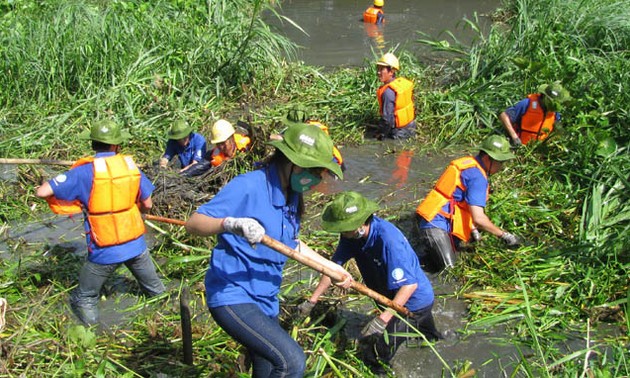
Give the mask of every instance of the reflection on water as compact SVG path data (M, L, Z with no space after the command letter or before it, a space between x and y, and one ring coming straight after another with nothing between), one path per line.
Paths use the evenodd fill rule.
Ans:
M467 44L476 36L467 29L463 28L461 20L465 18L472 19L476 11L479 16L482 30L487 29L490 21L487 15L499 6L499 0L444 0L440 1L424 0L407 1L403 0L387 0L384 7L385 23L381 26L362 23L362 15L365 9L371 5L371 1L341 0L311 1L307 0L284 0L279 13L297 23L308 34L305 34L286 21L281 21L270 15L267 18L268 22L303 48L298 57L308 64L323 66L350 65L361 65L365 59L372 60L383 52L399 46L406 49L415 51L426 58L431 54L428 48L420 46L415 40L420 39L419 31L435 38L446 39L445 31L452 31L456 38Z
M360 146L344 147L340 149L347 169L344 173L344 180L325 180L319 185L315 189L325 194L330 194L348 190L357 191L369 198L378 201L384 206L419 202L430 189L436 179L453 157L449 155L416 154L399 142L387 140L382 142L369 142Z

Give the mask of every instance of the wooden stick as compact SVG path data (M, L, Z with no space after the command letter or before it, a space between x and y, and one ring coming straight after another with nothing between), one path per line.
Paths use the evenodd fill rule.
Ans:
M345 280L344 278L338 271L333 271L328 268L280 242L264 234L261 243L268 247L309 267L329 277L337 282ZM360 293L365 295L373 299L384 306L389 307L404 315L411 315L408 309L395 303L388 298L376 292L364 285L356 281L352 281L352 288ZM185 221L157 216L147 214L144 219L152 220L179 225L184 225Z
M343 275L336 271L331 270L317 262L301 254L297 251L274 239L266 235L265 234L261 243L319 272L329 277L334 281L339 282L344 280ZM352 281L352 288L360 293L365 295L373 299L383 305L391 308L404 315L411 315L408 309L395 303L388 298L374 291L363 284L356 281Z
M62 160L42 159L32 159L10 158L0 158L0 164L33 164L56 165L60 165L69 166L73 165L73 161Z
M0 164L31 164L54 165L71 166L76 162L72 161L65 160L43 159L33 159L11 158L0 158ZM135 163L140 168L142 168L146 165Z
M186 286L182 288L180 296L180 318L182 330L182 335L184 358L184 363L193 366L192 330L191 329L191 319L189 303L189 288Z
M149 214L144 214L144 218L147 220L152 220L160 222L167 223L184 226L186 222L182 220L175 219L158 216Z

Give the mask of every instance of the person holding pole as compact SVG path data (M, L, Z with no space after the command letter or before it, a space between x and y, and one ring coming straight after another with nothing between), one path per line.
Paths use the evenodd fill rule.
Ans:
M345 269L319 255L299 240L300 223L304 208L303 194L319 183L323 175L329 172L343 178L341 167L331 159L333 147L330 137L316 126L298 123L288 127L281 140L267 142L277 149L264 168L236 176L208 202L200 206L186 222L185 227L189 233L201 236L217 235L217 244L213 250L205 280L207 304L214 321L238 342L246 347L251 358L254 377L303 377L306 359L302 349L278 322L279 306L278 295L287 256L278 252L261 242L266 236L274 238L343 278L337 285L348 289L352 284L352 277Z
M87 259L80 272L78 286L71 295L71 307L76 316L86 325L98 324L100 291L106 280L123 264L131 271L142 289L149 296L155 296L163 293L165 288L156 271L155 266L148 251L144 236L145 230L142 213L147 213L152 207L152 194L154 186L136 165L131 156L119 154L120 144L131 136L122 130L118 124L110 120L101 120L94 123L90 130L80 135L81 139L90 139L95 155L83 158L76 162L70 170L44 183L36 189L36 196L46 199L52 211L58 214L74 214L84 212L86 240L88 252Z
M417 256L406 238L395 225L372 214L380 207L357 192L349 191L338 194L324 209L322 215L322 228L327 231L340 233L340 239L332 260L341 266L354 258L367 287L391 299L394 303L407 308L410 313L402 322L389 307L367 323L361 332L365 363L374 369L380 369L379 360L388 364L396 350L408 338L399 334L412 334L418 330L429 340L433 341L442 338L435 326L432 311L434 296L432 285L421 268ZM297 307L302 315L309 314L321 295L330 287L331 279L323 275L318 285L308 300ZM388 338L383 335L385 331L389 334Z

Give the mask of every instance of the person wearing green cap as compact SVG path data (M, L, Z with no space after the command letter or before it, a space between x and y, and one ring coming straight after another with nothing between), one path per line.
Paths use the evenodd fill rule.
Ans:
M437 271L454 266L456 261L456 251L461 241L469 242L473 236L476 241L480 236L478 230L486 231L498 237L511 247L517 247L520 243L516 236L499 228L489 219L484 210L489 194L488 177L502 169L503 163L515 157L506 138L498 135L493 135L486 138L480 146L478 155L463 157L452 161L437 181L434 187L417 207L420 246L419 257L429 271Z
M159 162L159 167L166 168L170 160L177 154L181 166L180 173L184 173L194 165L204 160L206 153L206 139L200 134L194 133L192 128L185 120L178 120L173 123L169 132L167 145L164 153Z
M94 325L98 323L98 304L102 286L120 265L124 264L133 274L143 291L149 296L155 296L164 292L165 288L157 273L148 251L144 236L145 230L141 213L148 212L152 206L151 195L155 187L135 164L131 156L119 154L120 144L129 138L129 134L121 129L118 124L108 120L93 123L90 131L82 134L81 138L91 140L92 148L97 154L78 160L70 170L44 183L36 189L36 195L47 200L54 213L61 214L74 214L83 212L85 220L84 224L88 251L87 260L81 269L78 286L71 296L71 307L76 316L86 325Z
M570 100L570 94L559 82L543 85L538 88L538 93L531 94L516 104L508 108L498 116L514 145L519 146L535 140L545 140L553 130L556 123L560 121L561 117L559 112L561 105Z
M343 179L340 166L332 161L332 141L320 128L311 125L297 124L286 129L282 139L267 142L277 150L263 168L237 176L229 182L208 202L200 206L184 225L190 234L202 236L217 235L217 243L212 253L205 281L207 306L215 321L238 342L246 347L252 360L253 377L303 377L306 359L303 350L279 323L279 295L283 271L287 257L260 243L265 234L296 250L317 262L341 274L345 279L337 284L348 288L352 282L352 276L341 267L322 257L299 240L300 223L304 208L303 194L319 183L327 171Z
M306 108L300 105L297 105L289 110L282 122L287 126L293 125L297 123L304 123L316 126L323 130L328 136L329 134L328 126L321 122L309 116ZM339 150L336 146L333 146L333 159L342 169L345 173L346 168L341 154ZM282 133L278 134L270 134L270 140L282 140Z
M351 259L355 260L366 286L382 295L387 297L397 304L408 309L412 315L405 317L405 323L388 311L383 311L366 324L361 333L362 339L363 358L366 364L374 368L379 368L378 360L388 364L396 350L407 338L400 334L414 334L411 326L423 333L428 340L436 340L442 337L435 327L432 311L434 296L432 285L421 268L417 256L405 236L396 226L373 214L380 208L376 203L353 191L347 191L337 195L325 207L322 214L322 227L325 231L340 233L339 243L331 260L342 266ZM328 276L322 275L319 283L309 299L297 307L303 315L307 314L332 283ZM388 333L388 338L382 337L386 329Z

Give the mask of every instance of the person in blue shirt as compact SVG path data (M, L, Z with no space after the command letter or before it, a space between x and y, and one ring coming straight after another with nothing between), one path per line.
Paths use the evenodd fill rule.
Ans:
M520 146L536 140L541 141L546 139L554 129L554 127L561 119L560 108L571 99L570 93L557 82L541 85L538 89L538 93L531 94L514 105L509 107L498 116L514 146Z
M489 232L502 240L510 247L518 247L521 243L516 236L496 226L484 212L489 194L488 177L500 171L503 167L503 163L515 157L506 138L498 135L491 135L483 141L476 156L466 156L452 161L437 181L434 187L417 207L416 212L418 219L420 246L418 253L421 259L425 260L427 269L433 271L440 271L454 266L456 261L456 252L461 242L477 241L480 237L479 230Z
M159 162L159 166L163 168L167 167L170 160L177 154L180 162L180 173L184 173L194 165L204 160L207 148L205 138L200 134L192 132L192 127L188 125L186 121L182 120L178 120L173 123L169 132L168 140L165 152Z
M402 307L406 307L412 313L404 319L429 340L436 340L442 337L435 327L432 311L434 296L432 285L421 268L415 252L401 231L393 224L372 214L380 208L376 203L367 199L359 193L351 191L339 193L324 209L322 215L322 228L327 231L340 233L340 239L332 260L341 266L351 259L355 260L366 286L391 300ZM388 364L396 350L407 338L406 336L395 336L391 334L413 334L415 331L389 311L383 311L363 327L361 334L363 345L375 343L376 348L370 347L363 348L370 354L363 356L367 365L378 368L378 360ZM329 288L331 281L329 277L323 276L309 299L298 307L302 314L309 313L323 293ZM383 335L386 329L389 335L387 340Z
M118 154L121 143L129 137L128 133L121 131L120 126L109 119L93 123L90 131L80 136L85 139L91 139L92 149L97 153L92 157L84 158L76 162L70 170L44 183L36 189L36 195L47 200L52 210L60 214L84 213L84 221L88 254L80 273L78 286L71 296L71 306L74 313L86 325L98 324L98 303L102 286L120 265L124 264L133 274L143 291L150 296L155 296L164 292L165 288L157 273L148 251L144 235L145 230L141 212L148 212L152 206L151 197L154 187L145 175L139 170L130 156Z
M329 136L316 126L299 123L289 126L282 139L268 142L277 149L265 167L237 176L218 192L213 199L199 207L184 225L189 233L202 236L217 235L217 244L213 250L205 280L207 304L215 322L238 342L246 347L251 358L254 377L302 377L305 370L305 356L301 346L279 325L279 294L283 270L287 257L260 243L265 234L279 241L345 277L339 286L348 287L352 284L352 277L344 269L319 255L299 240L300 223L304 208L303 193L318 184L327 172L343 177L340 166L331 160L333 145Z

